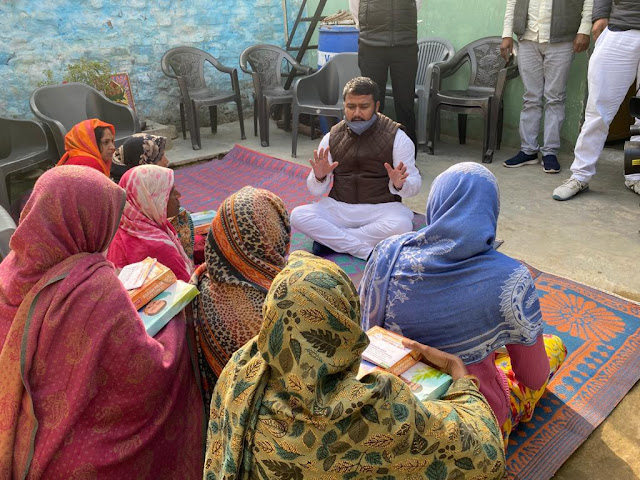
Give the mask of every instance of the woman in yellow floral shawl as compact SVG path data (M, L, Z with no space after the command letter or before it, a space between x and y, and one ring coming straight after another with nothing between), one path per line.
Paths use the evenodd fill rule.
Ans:
M264 322L259 334L234 354L217 382L212 398L204 478L211 480L254 478L267 479L342 478L416 478L498 479L503 477L505 460L501 434L494 415L461 362L455 356L456 371L449 370L455 380L441 400L420 403L402 380L386 372L369 374L360 381L355 378L363 351L368 344L368 336L359 328L360 306L356 291L351 281L337 265L304 252L294 252L282 272L274 280L264 303ZM445 353L421 346L430 361Z

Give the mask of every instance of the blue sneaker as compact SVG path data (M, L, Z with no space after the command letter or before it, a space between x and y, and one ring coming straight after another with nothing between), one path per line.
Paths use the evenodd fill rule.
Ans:
M512 168L520 167L526 165L533 165L539 163L538 154L527 154L520 150L515 156L505 161L503 164L505 167Z
M561 171L561 167L557 159L556 155L551 154L549 155L544 155L542 159L543 167L544 172L549 173L558 173Z

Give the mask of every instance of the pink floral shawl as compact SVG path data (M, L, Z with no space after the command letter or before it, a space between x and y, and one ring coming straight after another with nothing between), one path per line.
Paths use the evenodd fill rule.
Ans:
M129 298L103 254L116 230L124 199L124 192L100 173L83 167L64 166L47 171L37 183L11 242L12 251L0 266L0 478L202 478L203 409L186 346L185 324L182 317L174 319L154 339L148 336Z
M176 263L183 266L187 273L187 282L194 269L190 259L185 252L175 230L167 218L167 205L170 193L174 183L174 175L171 169L153 165L141 165L127 171L120 180L119 185L126 190L127 199L120 225L120 230L128 235L117 234L117 244L118 250L124 250L125 256L132 257L126 253L129 248L133 250L139 249L140 243L144 243L144 254L142 258L127 258L131 261L139 261L148 256L154 257L154 249L169 251L172 258L170 263ZM118 265L118 260L122 255L110 250L108 258Z

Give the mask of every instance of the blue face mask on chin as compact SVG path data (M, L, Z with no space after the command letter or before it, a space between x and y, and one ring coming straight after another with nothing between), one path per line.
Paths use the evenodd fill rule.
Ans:
M349 129L356 135L360 135L373 125L377 119L378 115L374 113L370 119L365 121L349 121L345 119L345 121Z

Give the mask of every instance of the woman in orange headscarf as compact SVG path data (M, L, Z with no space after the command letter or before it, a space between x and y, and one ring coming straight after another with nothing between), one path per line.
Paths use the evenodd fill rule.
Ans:
M95 118L82 121L74 126L65 136L65 148L66 152L60 160L57 165L79 165L91 167L109 176L110 172L112 157L115 150L115 130L113 125L112 125Z

